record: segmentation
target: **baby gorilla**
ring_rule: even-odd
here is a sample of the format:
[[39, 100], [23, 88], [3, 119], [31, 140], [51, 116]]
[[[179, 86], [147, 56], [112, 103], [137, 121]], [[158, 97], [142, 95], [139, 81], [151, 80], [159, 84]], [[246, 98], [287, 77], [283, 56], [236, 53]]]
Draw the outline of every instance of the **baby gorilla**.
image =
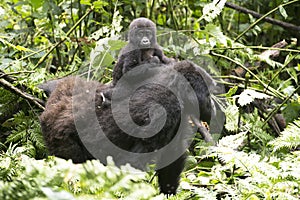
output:
[[160, 63], [167, 64], [173, 61], [173, 59], [167, 58], [164, 54], [161, 48], [157, 43], [156, 34], [156, 25], [150, 20], [146, 18], [137, 18], [130, 23], [129, 30], [129, 35], [128, 33], [129, 42], [121, 51], [116, 65], [113, 71], [113, 85], [116, 85], [116, 83], [122, 76], [124, 74], [136, 66], [146, 63]]

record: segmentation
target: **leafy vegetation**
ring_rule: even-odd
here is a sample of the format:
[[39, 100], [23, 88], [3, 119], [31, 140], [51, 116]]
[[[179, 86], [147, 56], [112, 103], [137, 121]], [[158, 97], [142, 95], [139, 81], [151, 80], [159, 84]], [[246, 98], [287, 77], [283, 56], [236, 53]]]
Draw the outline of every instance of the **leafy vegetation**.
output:
[[[76, 164], [54, 157], [48, 157], [38, 121], [46, 97], [36, 86], [42, 82], [75, 74], [106, 83], [110, 81], [113, 67], [119, 51], [125, 44], [123, 34], [132, 19], [142, 16], [152, 19], [158, 26], [158, 41], [168, 56], [182, 59], [190, 59], [210, 72], [226, 90], [213, 97], [227, 117], [222, 132], [211, 132], [214, 138], [218, 141], [216, 146], [209, 146], [197, 135], [184, 172], [178, 194], [168, 199], [300, 199], [300, 150], [300, 99], [299, 94], [300, 60], [299, 16], [300, 0], [273, 1], [269, 0], [247, 1], [212, 1], [200, 0], [181, 1], [150, 0], [144, 1], [91, 0], [71, 1], [2, 0], [0, 4], [0, 199], [166, 199], [157, 189], [156, 179], [152, 180], [153, 172], [138, 172], [128, 166], [118, 169], [111, 160], [107, 167], [96, 161], [92, 161], [82, 164]], [[261, 14], [257, 16], [240, 8], [246, 8]]]
[[155, 187], [145, 181], [148, 176], [146, 173], [134, 169], [129, 166], [124, 166], [120, 168], [115, 167], [111, 159], [106, 167], [97, 161], [89, 161], [82, 165], [74, 165], [71, 161], [50, 157], [46, 160], [35, 160], [29, 157], [24, 154], [24, 148], [18, 147], [12, 147], [4, 154], [2, 154], [0, 159], [1, 167], [0, 195], [1, 199], [72, 199], [80, 199], [113, 199], [127, 197], [124, 199], [148, 199], [158, 194]]

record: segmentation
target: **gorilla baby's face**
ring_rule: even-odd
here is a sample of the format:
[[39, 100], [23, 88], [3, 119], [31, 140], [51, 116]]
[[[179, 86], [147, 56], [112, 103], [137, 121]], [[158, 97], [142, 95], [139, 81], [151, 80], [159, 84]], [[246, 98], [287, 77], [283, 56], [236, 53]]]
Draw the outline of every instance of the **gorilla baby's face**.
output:
[[138, 29], [136, 30], [136, 34], [137, 42], [140, 44], [138, 44], [140, 48], [150, 48], [152, 46], [153, 42], [154, 42], [152, 38], [153, 38], [153, 34], [151, 29], [149, 28], [141, 28], [143, 29]]
[[139, 49], [151, 48], [155, 48], [156, 42], [156, 25], [150, 20], [146, 18], [138, 18], [134, 20], [130, 23], [129, 30], [129, 42], [134, 48]]

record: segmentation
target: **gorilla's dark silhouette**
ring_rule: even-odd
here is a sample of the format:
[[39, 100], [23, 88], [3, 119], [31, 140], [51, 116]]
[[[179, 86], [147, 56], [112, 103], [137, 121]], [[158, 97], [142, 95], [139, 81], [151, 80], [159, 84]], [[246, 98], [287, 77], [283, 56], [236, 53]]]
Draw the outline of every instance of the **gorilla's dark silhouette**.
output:
[[[188, 147], [194, 132], [189, 117], [193, 115], [197, 118], [208, 123], [211, 121], [212, 105], [208, 84], [213, 84], [213, 80], [198, 66], [189, 61], [182, 61], [162, 66], [141, 66], [141, 71], [135, 71], [133, 76], [138, 78], [128, 77], [120, 80], [116, 86], [104, 85], [94, 81], [87, 81], [77, 77], [69, 77], [48, 82], [42, 85], [43, 90], [48, 90], [50, 95], [44, 111], [40, 117], [40, 121], [44, 138], [50, 154], [67, 159], [72, 159], [74, 163], [79, 163], [96, 158], [105, 163], [107, 156], [111, 155], [117, 165], [128, 163], [137, 168], [144, 169], [147, 164], [154, 162], [157, 167], [157, 174], [161, 192], [167, 194], [175, 194], [179, 183], [179, 179], [185, 163], [185, 152]], [[119, 120], [126, 126], [129, 117], [140, 129], [131, 128], [133, 135], [128, 134], [120, 125]], [[147, 126], [159, 124], [163, 121], [165, 122], [153, 136], [147, 130]], [[123, 104], [119, 104], [128, 94], [129, 98], [128, 116], [124, 117]], [[135, 88], [135, 83], [140, 76], [141, 81], [152, 80]], [[111, 100], [107, 104], [104, 94], [108, 91], [113, 94]], [[115, 145], [120, 151], [111, 150]], [[129, 94], [132, 87], [136, 89], [133, 93]], [[143, 78], [144, 73], [149, 74]], [[164, 108], [162, 113], [160, 105]], [[126, 153], [118, 153], [123, 151]]]

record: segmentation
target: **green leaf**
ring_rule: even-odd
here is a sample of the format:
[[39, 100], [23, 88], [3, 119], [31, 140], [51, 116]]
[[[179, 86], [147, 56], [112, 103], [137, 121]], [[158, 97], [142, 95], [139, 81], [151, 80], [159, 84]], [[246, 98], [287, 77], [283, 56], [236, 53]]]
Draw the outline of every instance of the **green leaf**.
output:
[[226, 0], [215, 0], [211, 3], [207, 4], [203, 7], [203, 16], [202, 15], [201, 19], [203, 18], [207, 21], [210, 22], [218, 16], [221, 12], [224, 7]]
[[31, 5], [36, 9], [41, 7], [44, 2], [44, 0], [30, 0]]
[[290, 123], [291, 122], [299, 116], [300, 110], [300, 103], [298, 102], [292, 102], [288, 104], [287, 105], [283, 111], [282, 110], [282, 114], [283, 114], [285, 118], [287, 123]]
[[119, 50], [125, 46], [127, 43], [128, 45], [128, 42], [121, 40], [109, 40], [108, 43], [110, 46], [110, 50], [115, 51], [115, 50]]
[[92, 5], [91, 2], [91, 0], [80, 0], [80, 4], [87, 5]]
[[226, 121], [225, 128], [230, 131], [234, 131], [238, 130], [238, 124], [239, 108], [235, 105], [231, 105], [227, 107], [225, 111], [226, 119]]
[[[228, 39], [223, 33], [220, 27], [213, 24], [209, 24], [205, 27], [205, 31], [206, 31], [218, 41], [223, 45], [227, 45], [227, 41]], [[211, 41], [211, 38], [210, 39]]]
[[94, 59], [92, 63], [93, 68], [101, 68], [101, 66], [110, 66], [113, 62], [115, 60], [110, 54], [105, 52], [102, 52], [98, 54]]
[[238, 90], [238, 86], [233, 86], [235, 87], [230, 88], [228, 92], [227, 92], [225, 96], [228, 98], [228, 97], [232, 97], [236, 92]]
[[103, 7], [108, 5], [108, 2], [101, 0], [99, 1], [97, 1], [93, 2], [93, 4], [95, 8], [96, 9], [103, 8]]
[[288, 16], [286, 11], [282, 5], [279, 6], [279, 11], [282, 16], [283, 16], [286, 20]]

